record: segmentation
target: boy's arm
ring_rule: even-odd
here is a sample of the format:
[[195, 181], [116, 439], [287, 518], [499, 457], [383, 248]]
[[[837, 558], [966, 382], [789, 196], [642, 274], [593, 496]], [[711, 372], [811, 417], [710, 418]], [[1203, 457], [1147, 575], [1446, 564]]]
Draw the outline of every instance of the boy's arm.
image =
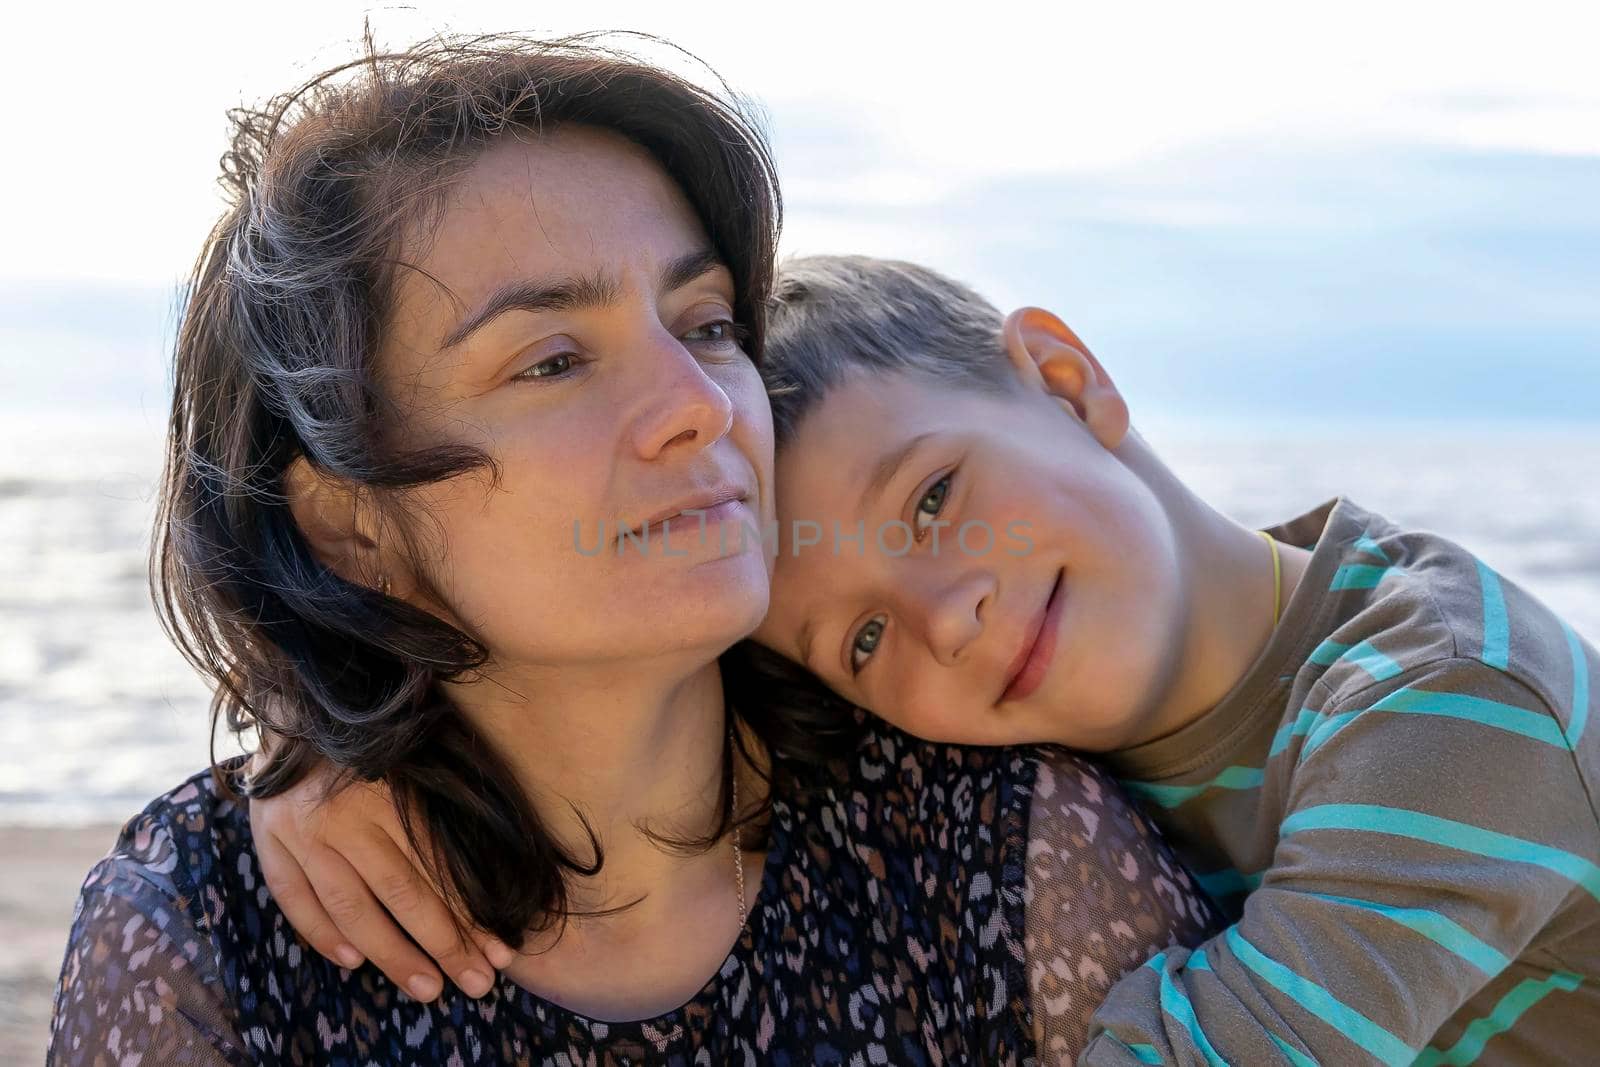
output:
[[[1268, 772], [1264, 804], [1275, 787], [1290, 791], [1273, 861], [1236, 924], [1195, 950], [1176, 950], [1159, 955], [1117, 984], [1092, 1020], [1090, 1042], [1079, 1063], [1413, 1063], [1442, 1025], [1525, 950], [1563, 905], [1594, 908], [1600, 896], [1596, 818], [1562, 722], [1538, 695], [1503, 672], [1475, 660], [1455, 659], [1403, 673], [1331, 704], [1305, 738], [1272, 758], [1297, 763], [1289, 776]], [[1571, 988], [1575, 975], [1544, 974], [1543, 996]]]
[[484, 996], [493, 986], [493, 968], [506, 966], [515, 958], [510, 949], [484, 931], [472, 930], [466, 938], [406, 837], [387, 787], [381, 783], [357, 783], [331, 796], [324, 796], [333, 773], [324, 765], [281, 795], [249, 800], [249, 813], [254, 843], [266, 884], [294, 930], [325, 957], [349, 969], [369, 960], [415, 999], [429, 1001], [442, 993], [441, 967], [468, 996]]

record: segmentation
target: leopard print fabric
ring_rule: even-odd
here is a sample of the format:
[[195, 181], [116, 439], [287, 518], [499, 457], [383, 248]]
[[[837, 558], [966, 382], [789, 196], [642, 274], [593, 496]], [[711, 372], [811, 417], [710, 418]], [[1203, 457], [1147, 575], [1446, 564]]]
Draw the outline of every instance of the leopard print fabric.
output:
[[[617, 1024], [587, 1019], [503, 979], [486, 997], [474, 1000], [451, 988], [433, 1004], [412, 1002], [371, 965], [344, 971], [299, 941], [260, 879], [245, 808], [222, 794], [204, 771], [155, 801], [131, 821], [83, 885], [56, 994], [49, 1062], [57, 1065], [380, 1064], [718, 1065], [1027, 1064], [1069, 1061], [1083, 1042], [1087, 1018], [1112, 980], [1172, 941], [1194, 945], [1214, 927], [1215, 915], [1163, 844], [1103, 772], [1076, 758], [1029, 747], [986, 749], [922, 742], [872, 719], [853, 758], [825, 791], [775, 798], [771, 844], [749, 922], [718, 973], [686, 1004], [657, 1018]], [[228, 761], [222, 773], [237, 774], [243, 761]]]
[[1033, 1034], [1041, 1064], [1071, 1063], [1087, 1041], [1088, 1020], [1117, 979], [1175, 942], [1191, 948], [1222, 927], [1220, 914], [1142, 815], [1130, 805], [1118, 786], [1094, 765], [1065, 753], [1039, 760], [1033, 789], [1024, 892], [1025, 924], [1024, 945]]

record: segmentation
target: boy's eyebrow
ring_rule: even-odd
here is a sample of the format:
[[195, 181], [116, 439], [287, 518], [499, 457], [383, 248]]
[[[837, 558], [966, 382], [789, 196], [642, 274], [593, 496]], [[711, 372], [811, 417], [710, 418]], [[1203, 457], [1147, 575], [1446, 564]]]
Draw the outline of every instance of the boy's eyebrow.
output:
[[685, 286], [710, 272], [726, 266], [722, 257], [714, 250], [707, 248], [680, 256], [669, 262], [663, 271], [658, 288], [659, 292], [664, 294]]
[[936, 431], [927, 431], [913, 437], [899, 447], [883, 455], [874, 466], [858, 501], [858, 512], [864, 515], [869, 511], [869, 506], [883, 490], [911, 453], [926, 440], [934, 436]]
[[[615, 301], [621, 287], [614, 276], [597, 273], [588, 276], [551, 280], [519, 279], [504, 284], [493, 293], [478, 310], [469, 314], [447, 334], [440, 346], [441, 353], [458, 346], [472, 334], [503, 314], [513, 310], [536, 312], [563, 310], [579, 310], [605, 306]], [[721, 257], [712, 249], [700, 249], [669, 260], [661, 273], [659, 291], [669, 293], [724, 265]]]

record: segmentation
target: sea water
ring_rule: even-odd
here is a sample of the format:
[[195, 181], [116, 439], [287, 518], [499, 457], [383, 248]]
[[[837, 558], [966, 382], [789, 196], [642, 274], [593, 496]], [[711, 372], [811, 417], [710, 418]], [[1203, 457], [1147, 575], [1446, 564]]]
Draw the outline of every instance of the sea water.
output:
[[[161, 424], [153, 415], [8, 415], [0, 432], [0, 824], [57, 825], [128, 818], [155, 795], [207, 764], [209, 691], [173, 648], [157, 624], [148, 588], [147, 560], [161, 455]], [[1592, 640], [1600, 634], [1600, 428], [1450, 423], [1311, 426], [1296, 420], [1245, 419], [1162, 419], [1144, 428], [1153, 444], [1196, 490], [1239, 520], [1259, 527], [1282, 521], [1340, 493], [1405, 525], [1435, 530], [1468, 545], [1492, 566], [1537, 594]], [[218, 756], [240, 752], [239, 742], [224, 734], [217, 739]]]

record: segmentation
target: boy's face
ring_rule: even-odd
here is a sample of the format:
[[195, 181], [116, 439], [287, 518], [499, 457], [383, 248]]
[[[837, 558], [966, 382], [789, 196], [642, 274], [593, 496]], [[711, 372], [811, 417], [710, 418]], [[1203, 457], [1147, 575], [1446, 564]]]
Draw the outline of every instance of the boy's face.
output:
[[987, 396], [901, 374], [873, 378], [857, 373], [824, 398], [777, 457], [775, 481], [780, 540], [769, 613], [754, 639], [809, 668], [839, 694], [913, 734], [937, 741], [990, 744], [1054, 741], [1091, 751], [1115, 748], [1133, 738], [1176, 656], [1183, 609], [1173, 533], [1155, 495], [1115, 454], [1104, 449], [1064, 404], [1034, 384], [1005, 396]]

